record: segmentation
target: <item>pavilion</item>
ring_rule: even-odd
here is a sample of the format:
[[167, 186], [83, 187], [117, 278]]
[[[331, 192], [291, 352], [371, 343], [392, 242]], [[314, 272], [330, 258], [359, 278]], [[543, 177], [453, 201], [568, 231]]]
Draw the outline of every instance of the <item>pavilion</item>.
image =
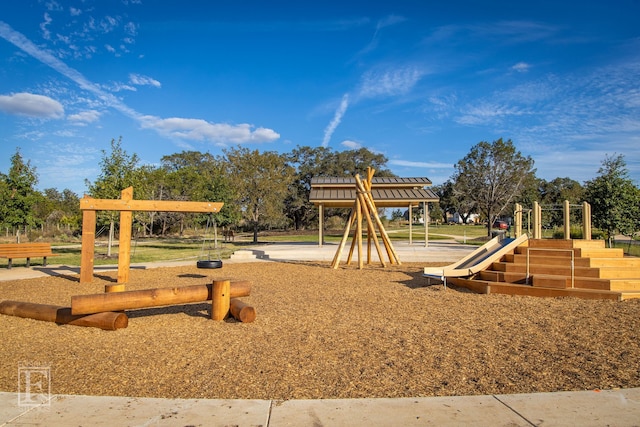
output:
[[[373, 177], [371, 184], [371, 195], [377, 208], [408, 208], [410, 219], [412, 207], [417, 207], [422, 203], [425, 209], [424, 228], [425, 246], [428, 246], [428, 226], [429, 222], [427, 204], [429, 202], [439, 202], [438, 196], [430, 189], [424, 188], [432, 185], [431, 181], [425, 177], [400, 178], [396, 177]], [[355, 178], [348, 177], [344, 178], [338, 177], [314, 177], [311, 181], [310, 201], [319, 209], [318, 219], [319, 223], [319, 246], [323, 245], [324, 212], [325, 208], [352, 208], [357, 196]], [[409, 221], [409, 244], [412, 244], [413, 231], [412, 226], [412, 221]]]

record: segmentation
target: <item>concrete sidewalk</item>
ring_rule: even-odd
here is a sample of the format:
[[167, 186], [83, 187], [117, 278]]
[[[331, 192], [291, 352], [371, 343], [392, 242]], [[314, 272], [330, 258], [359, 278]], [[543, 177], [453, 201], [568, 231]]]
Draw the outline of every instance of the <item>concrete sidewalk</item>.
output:
[[[640, 387], [634, 389], [505, 395], [380, 399], [293, 400], [286, 401], [262, 400], [157, 399], [153, 398], [54, 395], [48, 400], [46, 395], [33, 393], [31, 399], [40, 406], [24, 406], [26, 394], [0, 392], [0, 426], [258, 426], [269, 427], [292, 426], [457, 426], [467, 425], [484, 426], [640, 426]], [[285, 261], [331, 261], [337, 249], [336, 243], [322, 246], [311, 244], [270, 244], [252, 247], [223, 263]], [[455, 262], [475, 248], [454, 243], [430, 242], [429, 247], [418, 244], [397, 244], [395, 248], [402, 262]], [[46, 267], [36, 266], [31, 268], [17, 267], [0, 270], [0, 281], [59, 275], [79, 274], [79, 267], [55, 266]], [[149, 268], [194, 265], [195, 260], [144, 264], [132, 264], [131, 268]], [[98, 266], [95, 271], [117, 270], [117, 266]], [[342, 259], [346, 260], [348, 247]]]
[[567, 392], [510, 395], [381, 399], [294, 400], [285, 401], [261, 400], [158, 399], [154, 398], [107, 397], [56, 395], [46, 404], [33, 407], [18, 407], [18, 393], [0, 393], [0, 426], [256, 426], [271, 427], [294, 426], [349, 426], [354, 427], [387, 426], [580, 426], [638, 426], [640, 422], [640, 388], [620, 390]]

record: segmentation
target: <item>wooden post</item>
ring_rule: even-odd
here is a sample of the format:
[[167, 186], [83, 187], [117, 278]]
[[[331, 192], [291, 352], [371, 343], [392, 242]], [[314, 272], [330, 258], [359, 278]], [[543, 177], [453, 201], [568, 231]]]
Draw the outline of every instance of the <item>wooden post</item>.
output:
[[409, 222], [409, 245], [412, 245], [412, 222], [413, 224], [412, 217], [412, 206], [410, 203], [408, 208]]
[[81, 251], [80, 283], [91, 283], [93, 278], [94, 255], [95, 251], [95, 239], [96, 217], [96, 210], [87, 210], [83, 212], [82, 236]]
[[533, 203], [533, 239], [541, 239], [541, 211], [539, 203], [535, 200]]
[[[358, 197], [360, 201], [360, 204], [363, 209], [364, 214], [367, 221], [368, 228], [370, 235], [368, 235], [369, 240], [372, 239], [374, 241], [380, 262], [383, 267], [386, 267], [383, 254], [379, 244], [374, 225], [371, 219], [369, 210], [366, 203], [364, 199], [364, 194], [358, 192]], [[370, 246], [368, 252], [367, 264], [371, 263], [370, 262]]]
[[425, 235], [424, 233], [425, 239], [425, 247], [428, 247], [428, 229], [430, 220], [430, 216], [428, 208], [428, 203], [427, 201], [423, 201], [424, 213], [424, 229]]
[[212, 320], [221, 321], [225, 319], [229, 313], [230, 307], [230, 280], [214, 280], [212, 290], [212, 307], [211, 316]]
[[319, 226], [318, 236], [319, 242], [319, 247], [322, 247], [324, 242], [324, 229], [323, 231], [324, 223], [324, 205], [322, 202], [319, 206], [318, 218]]
[[[130, 260], [131, 250], [132, 220], [132, 212], [124, 210], [120, 212], [119, 250], [117, 284], [121, 284], [128, 283], [129, 279]], [[129, 187], [121, 191], [121, 200], [130, 202], [133, 198], [133, 187]], [[124, 291], [124, 286], [123, 286], [120, 291]], [[115, 292], [119, 290], [111, 290]]]
[[348, 220], [347, 219], [347, 224], [344, 231], [343, 236], [332, 262], [332, 268], [337, 269], [341, 259], [342, 253], [350, 232], [352, 222], [355, 218], [355, 207], [356, 209], [355, 202]]
[[564, 229], [564, 240], [569, 240], [571, 239], [570, 232], [570, 205], [568, 200], [565, 200], [563, 204]]
[[522, 220], [523, 216], [522, 207], [523, 206], [516, 202], [515, 207], [514, 217], [515, 225], [514, 229], [515, 227], [514, 233], [516, 238], [520, 236], [522, 233]]
[[236, 298], [230, 298], [230, 313], [235, 319], [240, 321], [244, 323], [249, 323], [254, 321], [256, 317], [256, 312], [255, 308], [251, 306]]
[[583, 239], [587, 240], [591, 240], [591, 207], [588, 202], [584, 201], [583, 204]]
[[0, 303], [0, 313], [19, 317], [51, 322], [59, 324], [68, 324], [77, 326], [96, 327], [105, 330], [114, 330], [128, 327], [128, 318], [125, 313], [103, 312], [86, 315], [71, 315], [71, 307], [63, 307], [52, 305], [40, 304], [16, 301], [5, 300]]
[[[116, 311], [156, 307], [160, 306], [193, 303], [211, 300], [213, 296], [212, 284], [206, 284], [172, 288], [161, 288], [100, 294], [78, 295], [71, 297], [71, 304], [72, 314], [87, 314], [108, 311]], [[251, 283], [247, 281], [232, 281], [230, 285], [230, 298], [246, 296], [250, 294]]]

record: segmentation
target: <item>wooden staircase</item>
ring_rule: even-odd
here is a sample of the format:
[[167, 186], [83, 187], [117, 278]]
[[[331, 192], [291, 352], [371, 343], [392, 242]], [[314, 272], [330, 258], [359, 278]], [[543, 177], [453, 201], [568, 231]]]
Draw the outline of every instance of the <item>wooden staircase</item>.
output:
[[465, 278], [451, 278], [447, 281], [454, 285], [465, 287], [475, 292], [487, 294], [491, 293], [548, 297], [565, 297], [570, 296], [588, 299], [606, 299], [623, 300], [640, 297], [640, 257], [625, 257], [622, 248], [605, 248], [604, 240], [577, 240], [531, 239], [515, 249], [514, 253], [506, 255], [486, 269], [471, 277]]

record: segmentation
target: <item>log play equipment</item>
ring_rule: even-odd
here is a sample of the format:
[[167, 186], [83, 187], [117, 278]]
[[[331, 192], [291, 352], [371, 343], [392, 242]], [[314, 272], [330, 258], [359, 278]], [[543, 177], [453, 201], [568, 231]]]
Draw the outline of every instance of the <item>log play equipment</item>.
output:
[[63, 307], [52, 305], [6, 300], [0, 303], [0, 314], [51, 322], [59, 324], [66, 324], [78, 326], [95, 327], [105, 330], [114, 330], [128, 327], [128, 319], [127, 315], [123, 313], [105, 312], [95, 313], [87, 315], [72, 315], [70, 307]]
[[121, 199], [95, 199], [85, 195], [80, 201], [80, 208], [83, 213], [81, 262], [80, 275], [80, 283], [90, 283], [93, 278], [95, 243], [96, 212], [102, 210], [120, 211], [119, 251], [117, 285], [107, 286], [105, 292], [125, 290], [123, 284], [127, 283], [129, 278], [132, 226], [132, 212], [138, 211], [186, 212], [207, 213], [219, 212], [223, 205], [223, 202], [193, 202], [173, 201], [133, 200], [133, 187], [129, 187], [121, 191]]
[[372, 240], [375, 245], [381, 265], [386, 267], [383, 254], [378, 239], [376, 232], [377, 228], [389, 259], [390, 263], [400, 265], [401, 263], [386, 231], [377, 213], [377, 209], [374, 201], [371, 195], [371, 182], [375, 171], [372, 167], [367, 167], [367, 180], [361, 180], [359, 174], [355, 175], [357, 196], [348, 219], [343, 236], [332, 262], [332, 268], [337, 269], [347, 240], [348, 240], [351, 229], [355, 223], [356, 227], [348, 256], [347, 265], [351, 264], [354, 249], [357, 245], [359, 268], [362, 269], [364, 262], [363, 258], [362, 237], [363, 226], [362, 224], [363, 216], [367, 224], [367, 264], [371, 264], [371, 246]]
[[[148, 308], [162, 306], [193, 303], [218, 299], [214, 293], [215, 284], [220, 281], [215, 280], [212, 284], [186, 286], [171, 288], [161, 288], [110, 293], [79, 295], [71, 296], [71, 312], [75, 315], [124, 310]], [[230, 290], [227, 294], [231, 298], [249, 296], [251, 284], [247, 281], [228, 282]]]

